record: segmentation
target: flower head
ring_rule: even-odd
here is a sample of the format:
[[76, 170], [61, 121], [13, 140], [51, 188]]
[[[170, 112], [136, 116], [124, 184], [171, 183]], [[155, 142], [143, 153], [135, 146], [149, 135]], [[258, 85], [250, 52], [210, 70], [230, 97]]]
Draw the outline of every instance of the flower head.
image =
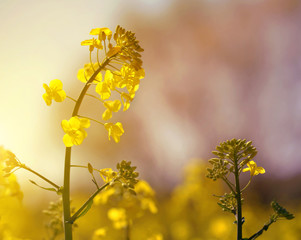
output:
[[89, 128], [90, 126], [90, 120], [85, 118], [81, 119], [75, 116], [76, 117], [71, 117], [69, 121], [65, 120], [63, 120], [61, 124], [64, 131], [66, 133], [63, 138], [63, 141], [66, 147], [71, 147], [74, 145], [80, 145], [87, 136], [87, 134], [84, 128]]
[[43, 84], [44, 90], [45, 88], [46, 93], [43, 94], [43, 98], [48, 106], [51, 105], [53, 99], [57, 102], [62, 102], [66, 98], [66, 94], [64, 90], [62, 89], [63, 87], [63, 85], [61, 81], [57, 79], [55, 79], [50, 82], [49, 87], [47, 84]]
[[107, 130], [108, 130], [108, 136], [110, 141], [110, 137], [112, 136], [115, 142], [118, 143], [120, 141], [120, 137], [123, 135], [124, 131], [122, 124], [119, 122], [118, 121], [115, 125], [112, 123], [105, 123], [104, 125]]
[[257, 164], [253, 161], [252, 160], [247, 163], [248, 167], [243, 169], [243, 173], [244, 172], [250, 171], [250, 175], [252, 176], [257, 175], [260, 173], [260, 174], [264, 174], [265, 173], [265, 169], [262, 167], [257, 167]]

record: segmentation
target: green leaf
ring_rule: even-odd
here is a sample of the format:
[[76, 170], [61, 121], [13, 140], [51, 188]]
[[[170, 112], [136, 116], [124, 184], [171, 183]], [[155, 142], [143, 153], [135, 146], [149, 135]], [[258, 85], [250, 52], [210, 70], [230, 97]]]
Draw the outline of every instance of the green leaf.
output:
[[91, 208], [93, 204], [93, 200], [91, 200], [88, 204], [78, 216], [76, 219], [77, 219], [85, 215]]
[[40, 188], [44, 189], [45, 190], [51, 191], [58, 192], [57, 189], [53, 188], [49, 188], [43, 187], [39, 185], [35, 182], [34, 181], [29, 179], [30, 182], [35, 185], [39, 187]]

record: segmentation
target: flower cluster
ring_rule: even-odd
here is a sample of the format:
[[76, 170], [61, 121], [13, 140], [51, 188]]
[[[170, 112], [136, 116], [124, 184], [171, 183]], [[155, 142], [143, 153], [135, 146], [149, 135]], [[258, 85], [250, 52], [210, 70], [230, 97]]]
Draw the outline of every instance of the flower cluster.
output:
[[[208, 160], [212, 164], [212, 168], [207, 168], [208, 172], [207, 177], [211, 178], [211, 179], [215, 180], [219, 178], [223, 179], [227, 178], [228, 174], [237, 172], [238, 173], [250, 171], [251, 178], [252, 176], [265, 173], [265, 169], [261, 167], [257, 167], [257, 164], [253, 160], [257, 153], [257, 149], [253, 146], [251, 141], [247, 142], [246, 140], [232, 139], [221, 143], [220, 145], [216, 147], [216, 151], [211, 152], [218, 157]], [[243, 168], [247, 165], [247, 168]]]
[[[144, 78], [145, 74], [142, 66], [141, 53], [143, 50], [136, 39], [135, 34], [130, 31], [126, 31], [123, 27], [117, 26], [114, 35], [109, 28], [96, 28], [91, 30], [90, 34], [93, 38], [81, 42], [81, 46], [89, 46], [90, 58], [90, 62], [84, 65], [84, 67], [78, 70], [77, 77], [85, 85], [77, 101], [67, 96], [62, 87], [62, 82], [57, 79], [51, 81], [49, 85], [43, 84], [46, 91], [43, 97], [47, 105], [51, 105], [52, 101], [62, 102], [67, 97], [76, 102], [72, 118], [68, 121], [63, 119], [62, 126], [66, 134], [63, 139], [64, 143], [68, 147], [75, 145], [80, 145], [87, 134], [83, 129], [84, 126], [79, 126], [77, 116], [79, 117], [78, 112], [81, 103], [85, 95], [91, 96], [101, 101], [105, 109], [102, 114], [102, 121], [109, 121], [113, 116], [113, 112], [118, 112], [122, 109], [124, 111], [128, 110], [135, 96], [140, 84], [140, 80]], [[108, 136], [109, 140], [113, 138], [115, 142], [119, 142], [121, 137], [124, 133], [123, 125], [119, 122], [115, 123], [109, 122], [100, 122], [96, 119], [95, 121], [102, 124], [108, 132]], [[87, 92], [91, 85], [94, 85], [94, 92], [96, 96]], [[100, 56], [103, 56], [103, 60], [100, 62]]]
[[[96, 205], [105, 205], [110, 207], [107, 214], [108, 217], [111, 221], [115, 229], [121, 229], [126, 227], [133, 222], [133, 220], [142, 216], [147, 212], [149, 212], [153, 214], [157, 213], [158, 210], [154, 200], [154, 191], [146, 181], [140, 180], [134, 187], [132, 192], [125, 188], [124, 189], [124, 185], [117, 182], [99, 194], [94, 200]], [[133, 190], [135, 193], [134, 195]]]
[[275, 213], [274, 216], [274, 220], [276, 220], [278, 218], [284, 218], [288, 220], [290, 220], [294, 218], [295, 216], [291, 213], [290, 213], [283, 207], [279, 205], [280, 204], [275, 201], [273, 201], [272, 200], [271, 205]]
[[0, 161], [3, 166], [2, 170], [6, 173], [4, 176], [9, 176], [9, 175], [23, 166], [16, 156], [15, 155], [15, 154], [10, 151], [5, 149], [1, 146], [0, 147]]
[[0, 146], [0, 173], [6, 172], [6, 175], [0, 174], [0, 186], [2, 186], [0, 189], [0, 198], [11, 197], [15, 197], [19, 199], [20, 201], [23, 197], [23, 194], [20, 189], [20, 187], [17, 181], [16, 176], [12, 173], [21, 167], [21, 164], [14, 154], [10, 151], [5, 149], [4, 147]]

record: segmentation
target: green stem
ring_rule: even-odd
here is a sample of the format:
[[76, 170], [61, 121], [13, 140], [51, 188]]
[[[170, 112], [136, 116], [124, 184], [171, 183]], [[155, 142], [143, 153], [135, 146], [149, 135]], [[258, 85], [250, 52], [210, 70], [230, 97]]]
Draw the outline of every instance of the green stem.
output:
[[100, 188], [96, 190], [82, 206], [78, 209], [70, 219], [69, 221], [71, 224], [74, 223], [74, 222], [81, 213], [87, 206], [96, 196], [97, 194], [110, 184], [111, 183], [107, 183], [105, 184]]
[[270, 219], [270, 221], [263, 226], [261, 230], [260, 230], [249, 238], [246, 240], [253, 240], [260, 236], [264, 231], [267, 231], [270, 225], [275, 222], [276, 221], [274, 221]]
[[95, 96], [91, 94], [86, 93], [86, 95], [94, 98], [102, 102], [103, 104], [104, 102], [102, 99]]
[[75, 102], [77, 101], [73, 98], [69, 96], [66, 96], [66, 97]]
[[[65, 236], [65, 240], [72, 240], [72, 222], [70, 218], [70, 179], [71, 157], [71, 147], [66, 147], [65, 156], [64, 178], [64, 183], [62, 195], [63, 201], [64, 228]], [[101, 65], [99, 67], [93, 74], [87, 82], [81, 92], [77, 100], [74, 108], [72, 113], [72, 117], [77, 116], [80, 107], [85, 95], [91, 84], [100, 71], [104, 69], [105, 67], [109, 62], [112, 57], [116, 57], [115, 56], [114, 54], [111, 58], [105, 58]]]
[[222, 178], [223, 181], [227, 184], [231, 191], [235, 194], [235, 190], [234, 190], [232, 185], [234, 185], [228, 180], [226, 179], [228, 178]]
[[128, 221], [125, 231], [126, 231], [126, 240], [130, 240], [130, 221]]
[[[87, 166], [77, 165], [71, 165], [71, 167], [75, 167], [84, 168], [89, 168]], [[100, 170], [93, 168], [94, 171], [96, 171], [100, 172]]]
[[103, 125], [105, 124], [95, 119], [89, 117], [78, 115], [77, 116], [79, 117], [88, 119], [102, 125]]
[[237, 154], [234, 154], [234, 158], [235, 176], [236, 193], [237, 209], [237, 240], [241, 240], [242, 238], [242, 215], [241, 198], [241, 193], [239, 179], [239, 172], [238, 163], [238, 159], [235, 155]]
[[64, 226], [65, 240], [72, 240], [72, 225], [69, 221], [70, 217], [70, 172], [71, 152], [71, 147], [67, 147], [66, 149], [65, 156], [64, 178], [64, 185], [62, 194], [63, 202], [63, 212]]

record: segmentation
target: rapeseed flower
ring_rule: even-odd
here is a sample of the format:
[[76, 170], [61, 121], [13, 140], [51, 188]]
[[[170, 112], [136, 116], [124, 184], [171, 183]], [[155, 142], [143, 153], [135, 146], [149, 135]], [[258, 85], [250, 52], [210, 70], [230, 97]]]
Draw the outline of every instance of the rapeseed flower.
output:
[[105, 123], [104, 125], [107, 130], [108, 130], [108, 136], [110, 141], [110, 137], [113, 137], [114, 140], [117, 144], [120, 140], [120, 137], [123, 135], [124, 131], [122, 124], [119, 122], [115, 123], [117, 124], [109, 123]]
[[123, 208], [111, 208], [108, 212], [108, 217], [113, 223], [114, 228], [119, 229], [123, 228], [127, 226], [128, 222], [126, 214], [126, 210]]
[[74, 145], [80, 145], [87, 136], [87, 134], [84, 128], [89, 128], [90, 126], [90, 120], [85, 118], [81, 118], [81, 119], [76, 116], [75, 117], [71, 117], [69, 121], [65, 120], [63, 120], [61, 124], [64, 131], [66, 133], [63, 138], [63, 141], [66, 147], [71, 147]]
[[49, 87], [47, 84], [43, 84], [43, 86], [46, 91], [47, 92], [43, 94], [43, 98], [48, 106], [50, 106], [52, 102], [52, 98], [53, 99], [57, 102], [62, 102], [66, 98], [66, 94], [64, 90], [62, 89], [63, 87], [63, 85], [61, 81], [57, 79], [55, 79], [50, 82]]
[[104, 102], [104, 107], [105, 105], [106, 109], [103, 114], [102, 116], [103, 120], [109, 120], [112, 116], [112, 112], [117, 112], [119, 111], [121, 106], [121, 102], [119, 100], [115, 100], [113, 101], [108, 101]]
[[[84, 65], [84, 68], [78, 70], [77, 78], [78, 78], [81, 82], [86, 83], [89, 79], [94, 73], [94, 70], [98, 68], [98, 64], [96, 63], [93, 64], [89, 63]], [[95, 77], [95, 81], [94, 79], [93, 83], [97, 83], [102, 81], [102, 74], [100, 73]]]
[[134, 99], [135, 93], [127, 94], [129, 93], [121, 93], [121, 98], [124, 108], [123, 106], [123, 111], [125, 111], [129, 108], [132, 101]]
[[255, 162], [251, 160], [252, 161], [250, 161], [247, 163], [248, 167], [243, 169], [243, 173], [244, 172], [250, 171], [250, 175], [252, 176], [257, 175], [260, 173], [260, 174], [264, 174], [265, 173], [265, 169], [262, 167], [257, 167], [257, 166], [256, 162]]

